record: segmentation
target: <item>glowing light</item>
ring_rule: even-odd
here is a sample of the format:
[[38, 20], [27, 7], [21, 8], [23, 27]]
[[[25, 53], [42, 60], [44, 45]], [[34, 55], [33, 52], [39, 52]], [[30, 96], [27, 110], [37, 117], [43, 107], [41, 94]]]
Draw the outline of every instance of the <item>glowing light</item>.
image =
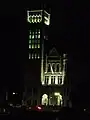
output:
[[29, 50], [31, 47], [31, 45], [29, 45]]
[[38, 44], [38, 48], [40, 48], [40, 44]]
[[38, 106], [39, 107], [37, 107], [40, 111], [42, 108]]
[[13, 92], [13, 95], [15, 95], [15, 92]]
[[46, 94], [45, 93], [42, 97], [42, 105], [48, 105], [48, 95]]

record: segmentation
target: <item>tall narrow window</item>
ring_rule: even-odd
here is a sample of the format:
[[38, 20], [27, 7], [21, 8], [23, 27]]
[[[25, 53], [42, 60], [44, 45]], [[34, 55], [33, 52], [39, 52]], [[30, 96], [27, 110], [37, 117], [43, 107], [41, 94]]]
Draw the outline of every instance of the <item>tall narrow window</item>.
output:
[[40, 44], [38, 44], [38, 48], [40, 48]]
[[35, 52], [35, 60], [37, 58], [37, 54]]
[[30, 33], [31, 35], [31, 31], [30, 29]]
[[40, 56], [38, 53], [38, 58], [39, 60]]
[[32, 54], [32, 59], [34, 59], [34, 54]]
[[35, 44], [35, 48], [37, 48], [37, 44]]
[[34, 49], [34, 44], [32, 44], [32, 49]]
[[29, 52], [29, 59], [31, 59], [31, 54]]
[[38, 35], [38, 38], [40, 38], [40, 35]]
[[29, 40], [29, 43], [31, 43], [31, 40]]
[[35, 35], [35, 38], [37, 38], [37, 35]]
[[29, 45], [29, 49], [31, 49], [31, 45]]
[[40, 28], [38, 31], [39, 35], [40, 33]]
[[34, 35], [32, 35], [32, 39], [34, 39]]
[[29, 39], [31, 39], [31, 35], [29, 35]]

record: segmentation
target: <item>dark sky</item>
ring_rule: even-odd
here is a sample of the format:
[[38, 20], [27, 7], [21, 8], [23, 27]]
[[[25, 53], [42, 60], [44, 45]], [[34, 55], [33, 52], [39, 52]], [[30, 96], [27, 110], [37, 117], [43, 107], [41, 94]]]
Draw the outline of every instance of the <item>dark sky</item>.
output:
[[[68, 53], [69, 59], [69, 78], [72, 82], [72, 85], [73, 89], [77, 94], [82, 96], [89, 92], [90, 88], [89, 87], [90, 82], [88, 81], [90, 80], [89, 76], [90, 72], [89, 71], [90, 65], [89, 60], [90, 62], [89, 41], [90, 36], [89, 29], [89, 23], [90, 19], [89, 10], [88, 4], [84, 3], [80, 4], [73, 4], [73, 3], [69, 1], [67, 2], [59, 4], [57, 3], [48, 4], [46, 8], [48, 9], [48, 7], [51, 8], [51, 23], [50, 28], [49, 43], [53, 45], [54, 43], [57, 48], [58, 52], [63, 51]], [[22, 65], [25, 59], [25, 46], [24, 48], [26, 37], [26, 16], [25, 12], [26, 8], [35, 8], [41, 5], [36, 5], [32, 4], [28, 6], [30, 7], [10, 7], [4, 8], [1, 10], [0, 17], [0, 47], [0, 53], [1, 57], [0, 58], [0, 68], [1, 74], [0, 78], [3, 84], [11, 86], [11, 84], [15, 86], [20, 87], [20, 82], [21, 82], [23, 78], [22, 73]], [[87, 97], [88, 93], [86, 96], [89, 100], [89, 97]], [[18, 85], [17, 81], [19, 81]]]

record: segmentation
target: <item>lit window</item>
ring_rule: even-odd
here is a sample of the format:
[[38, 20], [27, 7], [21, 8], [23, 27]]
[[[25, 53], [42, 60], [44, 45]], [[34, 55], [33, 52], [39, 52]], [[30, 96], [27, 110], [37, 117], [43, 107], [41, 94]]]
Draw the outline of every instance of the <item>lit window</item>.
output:
[[34, 39], [34, 35], [32, 35], [32, 39]]
[[37, 48], [37, 44], [35, 44], [35, 48]]
[[34, 48], [34, 44], [32, 44], [32, 50]]
[[39, 35], [40, 33], [40, 28], [38, 31]]
[[35, 38], [37, 38], [37, 35], [35, 35]]
[[30, 33], [31, 35], [31, 31], [30, 29]]
[[38, 58], [39, 60], [40, 56], [38, 53]]
[[32, 21], [32, 16], [30, 16], [29, 18], [30, 24]]
[[34, 32], [31, 33], [34, 35]]
[[31, 43], [31, 40], [29, 40], [29, 43]]
[[34, 58], [34, 54], [32, 54], [32, 60]]
[[31, 59], [31, 54], [29, 52], [29, 59]]
[[37, 31], [34, 33], [37, 34]]
[[29, 35], [29, 39], [31, 39], [31, 35]]
[[38, 44], [38, 48], [40, 48], [40, 44]]
[[37, 54], [35, 52], [35, 60], [37, 58]]
[[40, 43], [40, 40], [38, 40], [38, 43]]
[[29, 50], [31, 47], [31, 45], [29, 45]]
[[40, 38], [40, 35], [38, 35], [38, 38]]

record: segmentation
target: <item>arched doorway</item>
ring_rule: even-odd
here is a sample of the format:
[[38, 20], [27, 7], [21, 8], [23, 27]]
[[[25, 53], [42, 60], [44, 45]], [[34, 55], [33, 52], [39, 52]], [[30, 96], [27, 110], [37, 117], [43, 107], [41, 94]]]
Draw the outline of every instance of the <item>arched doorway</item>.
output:
[[59, 92], [56, 92], [54, 93], [53, 94], [49, 96], [49, 105], [58, 105], [59, 106], [60, 105], [61, 106], [63, 101], [62, 96], [62, 94], [61, 96]]
[[48, 105], [48, 95], [47, 94], [43, 94], [42, 99], [42, 105]]

